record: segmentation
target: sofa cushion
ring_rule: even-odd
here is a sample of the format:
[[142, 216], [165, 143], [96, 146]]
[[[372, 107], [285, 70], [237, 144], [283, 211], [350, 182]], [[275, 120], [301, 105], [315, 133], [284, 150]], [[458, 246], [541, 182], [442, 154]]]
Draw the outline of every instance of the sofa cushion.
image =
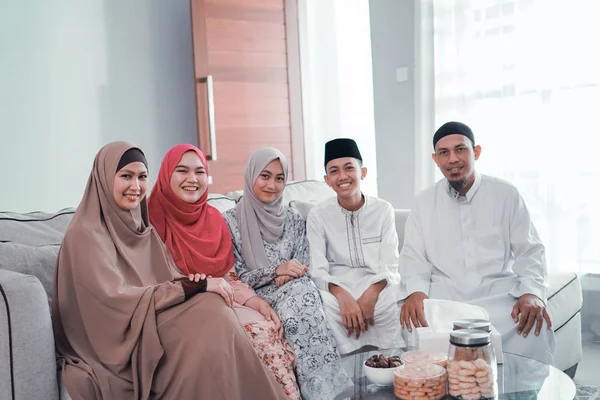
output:
[[243, 195], [244, 190], [237, 190], [231, 192], [225, 193], [225, 196], [231, 198], [237, 202]]
[[0, 398], [4, 399], [13, 398], [17, 399], [58, 400], [58, 390], [54, 341], [51, 319], [48, 310], [46, 296], [40, 282], [33, 276], [20, 274], [0, 269], [0, 361]]
[[336, 194], [324, 181], [310, 180], [305, 181], [289, 182], [286, 186], [283, 192], [283, 201], [284, 205], [291, 205], [290, 203], [295, 200], [307, 203], [317, 204], [329, 198], [336, 196]]
[[317, 205], [317, 203], [306, 202], [298, 200], [294, 200], [290, 201], [289, 206], [297, 210], [300, 214], [305, 221], [311, 209]]
[[236, 202], [234, 199], [227, 196], [216, 194], [209, 194], [208, 198], [207, 203], [216, 208], [222, 213], [223, 213], [236, 206]]
[[404, 239], [405, 227], [407, 219], [411, 211], [407, 209], [395, 209], [395, 222], [397, 234], [398, 235], [399, 245], [398, 249], [401, 250], [403, 245]]
[[60, 245], [67, 227], [73, 216], [75, 211], [72, 207], [53, 213], [35, 212], [24, 214], [5, 212], [0, 212], [0, 242], [12, 242], [19, 243], [31, 246]]
[[8, 243], [0, 243], [0, 269], [8, 270], [37, 277], [46, 292], [49, 306], [51, 305], [52, 284], [57, 257], [60, 245], [34, 246], [30, 246], [19, 243], [6, 242]]

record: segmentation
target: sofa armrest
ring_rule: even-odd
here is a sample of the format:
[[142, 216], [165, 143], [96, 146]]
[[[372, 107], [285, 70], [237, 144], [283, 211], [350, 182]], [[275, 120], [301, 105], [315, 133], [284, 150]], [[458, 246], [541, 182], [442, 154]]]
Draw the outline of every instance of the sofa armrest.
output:
[[18, 399], [58, 400], [58, 390], [54, 341], [52, 326], [46, 293], [41, 283], [36, 277], [0, 269], [0, 399]]

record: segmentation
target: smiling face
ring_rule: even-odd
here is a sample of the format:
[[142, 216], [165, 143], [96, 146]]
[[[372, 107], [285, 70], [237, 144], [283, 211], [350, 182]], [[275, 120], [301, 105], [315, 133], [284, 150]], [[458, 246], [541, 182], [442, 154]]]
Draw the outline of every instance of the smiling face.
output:
[[326, 165], [326, 174], [324, 177], [325, 182], [337, 193], [338, 197], [345, 198], [361, 195], [361, 180], [365, 178], [367, 173], [366, 167], [361, 167], [358, 159], [350, 157], [344, 157], [331, 160]]
[[146, 194], [148, 187], [148, 172], [146, 166], [141, 162], [137, 161], [128, 164], [118, 171], [115, 177], [113, 185], [113, 196], [117, 205], [122, 209], [127, 211], [131, 211], [137, 208]]
[[200, 157], [193, 151], [186, 151], [183, 155], [171, 176], [170, 183], [170, 188], [177, 197], [183, 201], [191, 204], [197, 202], [207, 190], [208, 179], [206, 171], [206, 167], [202, 164]]
[[472, 185], [475, 179], [475, 161], [479, 158], [481, 151], [480, 145], [474, 146], [470, 139], [463, 135], [457, 134], [452, 134], [444, 137], [437, 142], [435, 146], [435, 152], [432, 156], [432, 158], [444, 176], [453, 188], [458, 191], [461, 195], [465, 195]]
[[263, 203], [268, 204], [276, 200], [283, 190], [285, 183], [285, 176], [281, 162], [277, 159], [268, 164], [261, 172], [255, 182], [253, 187], [253, 191], [258, 200]]

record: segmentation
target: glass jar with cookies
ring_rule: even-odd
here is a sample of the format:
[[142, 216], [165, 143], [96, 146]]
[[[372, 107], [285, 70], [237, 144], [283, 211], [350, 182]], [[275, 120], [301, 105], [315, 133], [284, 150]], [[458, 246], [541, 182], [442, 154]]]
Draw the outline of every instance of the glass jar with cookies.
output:
[[491, 333], [478, 329], [459, 329], [450, 333], [450, 342], [447, 365], [448, 387], [448, 392], [453, 398], [467, 400], [484, 400], [497, 398], [497, 369], [495, 353], [491, 343]]

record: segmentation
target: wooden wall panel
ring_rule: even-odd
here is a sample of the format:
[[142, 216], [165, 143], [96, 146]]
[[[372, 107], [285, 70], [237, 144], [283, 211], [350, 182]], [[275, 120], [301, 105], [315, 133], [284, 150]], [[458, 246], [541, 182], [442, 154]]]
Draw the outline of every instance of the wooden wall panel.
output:
[[280, 0], [207, 0], [208, 3], [221, 4], [225, 4], [241, 6], [242, 5], [251, 8], [265, 9], [276, 10], [282, 10], [285, 4]]
[[222, 193], [243, 188], [243, 178], [248, 157], [258, 147], [269, 146], [276, 147], [288, 157], [290, 180], [294, 178], [293, 169], [288, 78], [288, 65], [285, 0], [191, 0], [193, 5], [202, 2], [206, 54], [203, 57], [214, 80], [214, 100], [218, 159], [210, 162], [210, 172], [213, 178], [212, 192]]
[[225, 110], [239, 114], [250, 115], [254, 114], [273, 115], [288, 114], [290, 108], [284, 100], [274, 98], [260, 99], [255, 98], [255, 99], [242, 97], [230, 99], [224, 98], [218, 98], [215, 94], [215, 104], [217, 110]]
[[218, 50], [212, 50], [214, 51], [209, 51], [208, 56], [215, 68], [271, 68], [280, 68], [285, 70], [287, 67], [286, 55], [281, 53], [267, 53], [240, 51], [230, 50], [226, 51]]
[[287, 83], [287, 68], [281, 68], [258, 67], [250, 68], [237, 68], [215, 67], [211, 69], [216, 82], [260, 82]]
[[288, 88], [286, 83], [245, 82], [219, 82], [219, 85], [214, 88], [215, 98], [226, 99], [225, 101], [232, 101], [237, 98], [241, 98], [253, 101], [272, 98], [285, 100], [288, 99]]
[[285, 40], [281, 39], [261, 38], [240, 38], [222, 37], [216, 36], [209, 31], [208, 32], [208, 47], [209, 51], [214, 50], [219, 50], [240, 51], [251, 52], [274, 53], [285, 54], [286, 48]]
[[223, 141], [231, 143], [236, 142], [242, 144], [257, 143], [256, 138], [260, 136], [260, 140], [268, 145], [276, 147], [282, 143], [288, 143], [289, 127], [224, 127], [220, 129], [219, 134]]
[[282, 0], [282, 9], [260, 8], [253, 7], [251, 1], [238, 4], [230, 4], [218, 2], [206, 2], [207, 17], [214, 19], [227, 19], [243, 21], [268, 22], [284, 25], [285, 17]]
[[216, 37], [229, 38], [247, 38], [262, 39], [267, 38], [285, 40], [286, 36], [285, 30], [285, 26], [277, 23], [260, 22], [252, 21], [244, 21], [228, 19], [213, 19], [211, 18], [207, 20], [207, 29], [210, 34]]
[[[216, 122], [218, 128], [235, 127], [244, 127], [248, 128], [259, 127], [289, 127], [289, 113], [280, 114], [268, 113], [247, 113], [243, 111], [238, 111], [233, 109], [221, 107], [222, 108], [216, 108], [215, 116]], [[229, 145], [229, 143], [223, 143], [223, 145]], [[261, 138], [258, 136], [257, 141]]]

